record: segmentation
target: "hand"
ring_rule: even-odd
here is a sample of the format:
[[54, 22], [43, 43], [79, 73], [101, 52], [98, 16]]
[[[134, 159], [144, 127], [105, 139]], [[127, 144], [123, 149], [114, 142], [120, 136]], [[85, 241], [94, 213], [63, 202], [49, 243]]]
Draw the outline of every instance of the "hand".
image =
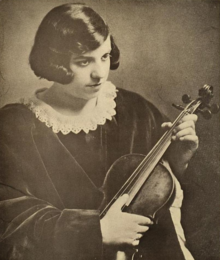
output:
[[122, 212], [121, 209], [129, 198], [130, 197], [126, 194], [118, 198], [118, 199], [112, 206], [107, 213], [101, 220], [101, 228], [103, 240], [103, 243], [109, 245], [118, 245], [116, 246], [124, 245], [137, 246], [141, 237], [142, 237], [145, 232], [149, 229], [149, 225], [154, 223], [148, 218], [143, 216]]
[[[182, 173], [187, 168], [188, 164], [188, 163], [194, 154], [198, 147], [199, 141], [195, 131], [195, 124], [198, 118], [196, 114], [191, 114], [183, 117], [181, 121], [179, 123], [175, 128], [173, 132], [172, 140], [173, 142], [170, 147], [168, 151], [168, 156], [169, 162], [171, 166], [176, 173]], [[166, 128], [169, 129], [172, 125], [173, 124], [167, 122], [162, 124], [162, 128]]]

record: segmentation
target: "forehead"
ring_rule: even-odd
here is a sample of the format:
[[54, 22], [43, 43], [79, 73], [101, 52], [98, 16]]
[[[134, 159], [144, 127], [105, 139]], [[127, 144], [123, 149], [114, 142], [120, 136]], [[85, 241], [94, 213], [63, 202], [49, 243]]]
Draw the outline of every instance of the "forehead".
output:
[[97, 49], [90, 51], [84, 53], [79, 55], [80, 54], [74, 54], [73, 53], [72, 58], [77, 59], [75, 58], [86, 57], [96, 57], [101, 56], [106, 53], [111, 51], [111, 42], [110, 37], [109, 35], [106, 39]]

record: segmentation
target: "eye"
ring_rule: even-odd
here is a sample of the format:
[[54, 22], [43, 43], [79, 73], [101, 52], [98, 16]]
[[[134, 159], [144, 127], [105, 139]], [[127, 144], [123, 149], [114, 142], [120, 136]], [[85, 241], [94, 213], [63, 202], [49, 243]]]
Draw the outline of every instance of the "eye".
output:
[[89, 61], [87, 60], [80, 60], [82, 61], [77, 61], [76, 64], [81, 67], [87, 67], [85, 66], [89, 65]]
[[107, 60], [111, 57], [110, 53], [107, 53], [102, 56], [102, 61], [106, 61]]

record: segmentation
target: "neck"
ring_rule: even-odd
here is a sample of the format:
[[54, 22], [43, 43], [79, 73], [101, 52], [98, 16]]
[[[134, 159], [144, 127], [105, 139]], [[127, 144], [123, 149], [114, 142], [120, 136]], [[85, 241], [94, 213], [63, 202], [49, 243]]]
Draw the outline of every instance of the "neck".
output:
[[60, 86], [60, 84], [54, 83], [50, 88], [43, 92], [39, 93], [38, 93], [37, 97], [44, 102], [49, 105], [55, 110], [65, 115], [79, 114], [83, 111], [86, 110], [87, 112], [87, 106], [89, 110], [90, 109], [96, 105], [97, 98], [92, 98], [94, 99], [87, 100], [80, 98], [78, 98], [63, 91], [61, 88], [63, 88], [66, 86]]

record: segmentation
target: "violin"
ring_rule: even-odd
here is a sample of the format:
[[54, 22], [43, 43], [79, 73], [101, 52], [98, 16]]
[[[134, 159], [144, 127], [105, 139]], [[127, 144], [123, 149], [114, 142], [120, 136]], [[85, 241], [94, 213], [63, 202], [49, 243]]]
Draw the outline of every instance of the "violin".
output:
[[[210, 102], [213, 97], [213, 87], [205, 84], [199, 91], [199, 97], [192, 101], [189, 95], [183, 95], [182, 101], [187, 104], [185, 108], [182, 106], [173, 104], [174, 107], [182, 111], [174, 121], [170, 129], [166, 131], [149, 153], [145, 156], [140, 154], [132, 154], [124, 155], [114, 162], [107, 173], [103, 186], [104, 197], [100, 209], [101, 209], [100, 218], [103, 218], [110, 208], [118, 198], [124, 194], [129, 194], [129, 199], [123, 207], [122, 210], [123, 211], [148, 217], [157, 225], [158, 221], [171, 206], [175, 198], [175, 184], [172, 173], [170, 171], [163, 163], [163, 156], [171, 143], [172, 132], [186, 114], [201, 113], [206, 119], [210, 119], [212, 115], [219, 111], [219, 106], [215, 104], [210, 105]], [[143, 235], [138, 246], [129, 258], [133, 260], [141, 247], [141, 241], [144, 237]]]

